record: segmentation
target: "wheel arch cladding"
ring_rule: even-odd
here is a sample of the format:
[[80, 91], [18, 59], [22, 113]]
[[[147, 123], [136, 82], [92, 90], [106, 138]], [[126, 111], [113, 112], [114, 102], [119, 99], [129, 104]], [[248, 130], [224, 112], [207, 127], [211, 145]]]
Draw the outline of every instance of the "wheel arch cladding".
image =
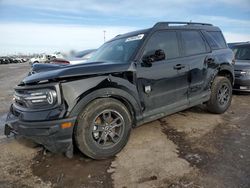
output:
[[211, 85], [216, 77], [217, 76], [223, 76], [228, 78], [232, 84], [233, 86], [235, 77], [234, 74], [234, 69], [232, 65], [227, 63], [223, 64], [220, 64], [216, 70], [214, 70], [209, 79], [209, 84], [210, 82], [209, 86], [211, 87]]
[[78, 102], [80, 95], [86, 92], [92, 90], [90, 89], [94, 88], [106, 79], [107, 79], [107, 76], [98, 76], [100, 77], [96, 77], [81, 79], [70, 81], [63, 83], [61, 83], [61, 86], [63, 98], [68, 107], [67, 110], [69, 112], [73, 109], [77, 102]]
[[91, 102], [96, 99], [101, 98], [107, 98], [109, 97], [114, 98], [118, 100], [124, 104], [128, 109], [130, 113], [134, 124], [136, 120], [139, 116], [140, 118], [141, 112], [140, 107], [138, 102], [132, 95], [125, 91], [121, 89], [117, 88], [102, 88], [93, 91], [87, 94], [86, 96], [82, 97], [74, 107], [70, 113], [69, 116], [70, 117], [78, 116], [81, 111]]
[[234, 71], [233, 67], [227, 64], [222, 64], [219, 69], [217, 75], [219, 76], [223, 76], [228, 78], [232, 84], [233, 86], [234, 82]]

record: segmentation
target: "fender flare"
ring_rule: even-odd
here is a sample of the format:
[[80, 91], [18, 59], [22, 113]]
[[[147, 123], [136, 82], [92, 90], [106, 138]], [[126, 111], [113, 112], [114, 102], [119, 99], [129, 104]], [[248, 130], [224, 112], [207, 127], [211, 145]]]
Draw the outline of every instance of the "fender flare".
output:
[[125, 101], [127, 104], [128, 105], [124, 104], [129, 108], [133, 108], [131, 109], [127, 109], [130, 110], [128, 111], [133, 110], [132, 114], [130, 115], [133, 115], [136, 121], [140, 120], [142, 118], [142, 114], [140, 104], [137, 98], [137, 101], [132, 95], [125, 91], [121, 89], [115, 88], [101, 88], [103, 89], [99, 89], [95, 90], [92, 92], [81, 98], [73, 108], [69, 114], [69, 117], [75, 117], [79, 115], [79, 114], [82, 110], [84, 108], [92, 101], [98, 98], [105, 98], [110, 97], [115, 98], [119, 100], [124, 103]]
[[234, 80], [235, 78], [234, 73], [234, 69], [232, 65], [227, 63], [223, 63], [225, 64], [221, 64], [216, 70], [212, 76], [210, 80], [210, 82], [209, 86], [210, 88], [216, 76], [218, 76], [219, 73], [223, 71], [225, 71], [229, 72], [232, 77], [232, 85], [234, 84]]
[[221, 64], [216, 75], [218, 75], [220, 72], [225, 71], [230, 74], [230, 75], [232, 79], [233, 80], [229, 80], [232, 82], [232, 86], [234, 84], [235, 76], [234, 72], [234, 68], [233, 68], [232, 64], [226, 63], [222, 63], [224, 64]]

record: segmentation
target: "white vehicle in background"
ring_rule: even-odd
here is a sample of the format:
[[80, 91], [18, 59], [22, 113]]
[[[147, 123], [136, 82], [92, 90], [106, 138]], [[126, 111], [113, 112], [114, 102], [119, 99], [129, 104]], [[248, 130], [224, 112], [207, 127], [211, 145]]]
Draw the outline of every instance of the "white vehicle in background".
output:
[[55, 64], [78, 64], [87, 62], [94, 54], [96, 51], [96, 49], [87, 49], [89, 50], [80, 51], [67, 58], [58, 58], [52, 59], [50, 63]]
[[34, 57], [30, 59], [29, 63], [31, 64], [38, 63], [49, 63], [50, 59], [51, 61], [51, 56], [49, 55], [44, 54], [40, 54], [40, 55]]
[[63, 59], [64, 58], [64, 54], [63, 56], [61, 52], [56, 52], [50, 55], [52, 59], [59, 58]]

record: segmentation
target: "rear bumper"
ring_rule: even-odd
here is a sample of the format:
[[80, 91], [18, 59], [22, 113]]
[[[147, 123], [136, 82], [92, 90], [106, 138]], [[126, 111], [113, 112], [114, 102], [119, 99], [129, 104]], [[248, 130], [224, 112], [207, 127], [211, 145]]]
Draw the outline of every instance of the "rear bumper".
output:
[[72, 142], [73, 126], [69, 127], [70, 128], [61, 128], [61, 124], [66, 122], [70, 122], [74, 126], [76, 119], [76, 117], [55, 120], [45, 121], [31, 121], [33, 122], [22, 121], [17, 117], [15, 116], [10, 112], [7, 117], [5, 127], [5, 135], [9, 135], [11, 132], [15, 134], [23, 135], [23, 136], [33, 140], [35, 142], [41, 144], [47, 149], [52, 152], [57, 153], [61, 153], [66, 152], [71, 146], [72, 148]]

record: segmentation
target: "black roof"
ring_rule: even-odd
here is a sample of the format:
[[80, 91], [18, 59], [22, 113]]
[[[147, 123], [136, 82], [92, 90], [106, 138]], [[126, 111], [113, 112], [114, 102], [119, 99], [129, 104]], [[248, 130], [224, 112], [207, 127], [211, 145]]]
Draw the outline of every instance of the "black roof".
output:
[[114, 38], [109, 41], [111, 41], [122, 38], [124, 38], [137, 35], [140, 34], [145, 34], [151, 31], [159, 30], [164, 29], [175, 29], [179, 30], [186, 29], [202, 30], [213, 31], [221, 31], [218, 27], [211, 25], [213, 24], [205, 23], [187, 22], [158, 22], [151, 28], [140, 30], [135, 31], [119, 35], [118, 35]]
[[153, 29], [184, 29], [201, 29], [211, 31], [219, 31], [221, 30], [217, 27], [212, 25], [213, 24], [205, 23], [189, 22], [157, 22], [153, 27]]

